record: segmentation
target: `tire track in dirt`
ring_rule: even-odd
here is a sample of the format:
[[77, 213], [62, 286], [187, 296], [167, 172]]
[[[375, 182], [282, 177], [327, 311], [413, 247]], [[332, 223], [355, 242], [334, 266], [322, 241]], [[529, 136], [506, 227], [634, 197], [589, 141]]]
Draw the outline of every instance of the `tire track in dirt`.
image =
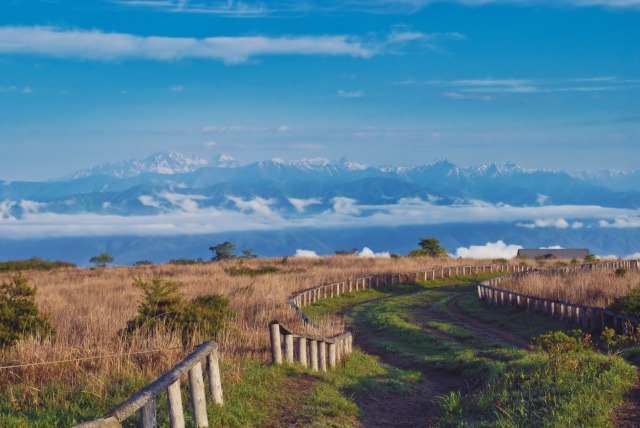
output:
[[360, 420], [365, 428], [386, 428], [401, 427], [412, 428], [432, 426], [439, 415], [438, 397], [454, 391], [468, 391], [465, 381], [440, 370], [426, 370], [424, 366], [410, 362], [392, 353], [386, 352], [373, 344], [374, 334], [362, 323], [355, 321], [350, 324], [354, 333], [354, 343], [367, 354], [377, 356], [381, 362], [387, 365], [405, 370], [420, 371], [424, 377], [410, 393], [405, 394], [376, 392], [367, 396], [355, 397], [361, 412]]
[[464, 313], [460, 308], [458, 302], [464, 295], [460, 293], [456, 293], [447, 303], [447, 307], [449, 314], [430, 307], [426, 307], [416, 313], [423, 315], [429, 320], [445, 322], [449, 323], [472, 334], [477, 337], [481, 337], [491, 340], [498, 340], [509, 346], [525, 349], [529, 347], [529, 342], [515, 334], [500, 328], [487, 324], [480, 324], [477, 319]]

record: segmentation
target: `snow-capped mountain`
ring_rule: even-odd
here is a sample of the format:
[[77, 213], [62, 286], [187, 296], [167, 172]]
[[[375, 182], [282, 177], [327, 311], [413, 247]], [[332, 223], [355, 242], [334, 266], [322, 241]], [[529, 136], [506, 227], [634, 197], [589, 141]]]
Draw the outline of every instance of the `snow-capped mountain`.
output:
[[[208, 165], [210, 161], [194, 156], [187, 156], [174, 152], [162, 152], [153, 155], [141, 160], [128, 160], [119, 162], [102, 164], [78, 171], [64, 178], [66, 180], [73, 180], [93, 176], [102, 175], [115, 177], [120, 179], [134, 177], [146, 173], [154, 173], [170, 175], [191, 172]], [[234, 162], [232, 158], [227, 159], [221, 157], [219, 161], [227, 163]]]
[[[274, 159], [243, 165], [224, 155], [209, 161], [176, 153], [160, 153], [141, 160], [132, 160], [101, 165], [77, 172], [63, 179], [40, 182], [0, 182], [0, 245], [15, 246], [8, 233], [45, 239], [60, 233], [56, 224], [66, 227], [70, 236], [89, 236], [93, 231], [108, 227], [110, 234], [120, 236], [118, 248], [127, 245], [127, 229], [132, 236], [145, 229], [144, 236], [159, 236], [182, 226], [185, 235], [199, 235], [210, 229], [224, 234], [231, 228], [269, 230], [277, 235], [278, 227], [287, 238], [278, 249], [300, 244], [301, 234], [311, 234], [309, 239], [332, 239], [336, 247], [352, 248], [360, 243], [346, 240], [349, 235], [371, 240], [372, 235], [364, 230], [371, 222], [389, 219], [388, 226], [378, 226], [377, 238], [397, 242], [397, 234], [384, 232], [404, 223], [412, 237], [420, 225], [431, 231], [435, 224], [455, 238], [449, 245], [469, 245], [483, 239], [503, 239], [507, 229], [511, 236], [533, 245], [597, 246], [611, 254], [629, 254], [637, 251], [635, 244], [640, 241], [640, 215], [640, 172], [578, 172], [527, 169], [513, 163], [461, 167], [443, 158], [415, 167], [369, 166], [343, 158], [334, 161], [323, 158], [292, 160]], [[473, 235], [457, 234], [463, 224], [477, 222]], [[349, 226], [350, 234], [339, 233], [334, 236], [329, 230], [344, 224]], [[175, 238], [173, 246], [188, 253], [187, 241]], [[448, 218], [461, 207], [468, 210], [465, 217]], [[595, 211], [603, 214], [585, 221], [581, 214]], [[273, 236], [260, 242], [274, 252]], [[38, 238], [23, 248], [38, 250]], [[531, 211], [551, 218], [531, 218]], [[511, 221], [506, 221], [498, 211], [504, 209]], [[246, 239], [250, 241], [257, 233], [247, 231]], [[521, 215], [528, 217], [525, 222], [512, 217]], [[139, 244], [137, 252], [144, 251], [145, 245]]]

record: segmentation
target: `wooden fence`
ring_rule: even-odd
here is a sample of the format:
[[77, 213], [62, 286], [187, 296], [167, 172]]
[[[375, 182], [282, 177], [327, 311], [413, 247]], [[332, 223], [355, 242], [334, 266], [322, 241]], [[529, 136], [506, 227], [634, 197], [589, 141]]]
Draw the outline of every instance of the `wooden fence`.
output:
[[374, 288], [387, 285], [406, 283], [414, 281], [426, 281], [455, 276], [502, 272], [507, 273], [513, 273], [530, 271], [535, 268], [525, 266], [501, 264], [490, 264], [492, 265], [447, 267], [423, 271], [406, 273], [372, 275], [314, 287], [295, 294], [287, 301], [301, 317], [307, 321], [300, 308], [314, 303], [321, 299], [338, 297], [346, 293]]
[[[288, 302], [305, 323], [312, 323], [302, 311], [303, 307], [314, 303], [321, 299], [332, 298], [348, 293], [361, 291], [382, 286], [406, 283], [413, 281], [425, 281], [463, 275], [470, 275], [489, 272], [519, 273], [531, 270], [531, 267], [502, 264], [490, 264], [492, 265], [447, 267], [416, 272], [372, 275], [318, 286], [302, 291], [291, 296]], [[294, 333], [277, 321], [272, 321], [270, 325], [270, 332], [272, 359], [275, 364], [283, 364], [283, 348], [286, 362], [291, 363], [297, 362], [316, 371], [335, 367], [343, 358], [351, 352], [353, 339], [352, 334], [347, 331], [331, 338], [324, 338], [316, 336]], [[297, 346], [293, 345], [297, 340]]]
[[156, 404], [158, 396], [166, 390], [171, 428], [184, 428], [185, 423], [180, 384], [180, 379], [188, 373], [190, 396], [194, 422], [197, 427], [208, 427], [208, 421], [206, 403], [207, 401], [201, 362], [206, 358], [211, 400], [218, 405], [223, 405], [223, 393], [221, 384], [218, 349], [217, 342], [209, 341], [198, 346], [194, 352], [155, 381], [107, 413], [104, 417], [77, 425], [73, 428], [121, 428], [124, 421], [140, 410], [140, 425], [144, 428], [157, 427], [156, 414]]
[[[346, 356], [352, 352], [352, 347], [353, 339], [352, 334], [348, 331], [336, 336], [329, 338], [325, 338], [317, 336], [294, 333], [276, 320], [270, 323], [270, 334], [272, 359], [275, 364], [283, 364], [283, 345], [284, 347], [284, 361], [291, 364], [296, 362], [315, 371], [325, 371], [329, 368], [335, 368]], [[294, 346], [294, 340], [297, 340], [297, 346]]]
[[[491, 279], [481, 282], [478, 286], [478, 299], [493, 307], [504, 307], [520, 309], [544, 315], [562, 322], [566, 322], [591, 332], [598, 332], [607, 327], [613, 328], [619, 334], [627, 334], [640, 328], [640, 320], [609, 310], [591, 306], [580, 305], [558, 300], [544, 298], [518, 293], [497, 287], [505, 279], [516, 277], [516, 278], [531, 274], [532, 272], [522, 272]], [[638, 260], [621, 260], [608, 262], [587, 264], [578, 266], [541, 270], [537, 270], [533, 273], [540, 275], [557, 275], [582, 270], [615, 270], [620, 268], [627, 269], [638, 269]]]

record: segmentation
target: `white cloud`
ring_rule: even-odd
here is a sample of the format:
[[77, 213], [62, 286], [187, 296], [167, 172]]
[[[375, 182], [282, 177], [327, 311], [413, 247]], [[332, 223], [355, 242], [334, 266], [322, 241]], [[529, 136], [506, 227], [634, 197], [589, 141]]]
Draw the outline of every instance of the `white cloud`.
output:
[[333, 204], [333, 210], [336, 214], [351, 215], [360, 215], [360, 210], [357, 206], [357, 200], [351, 198], [343, 197], [335, 197], [330, 200]]
[[160, 209], [161, 207], [160, 202], [155, 199], [151, 196], [147, 195], [142, 195], [138, 197], [138, 199], [143, 205]]
[[485, 101], [519, 95], [576, 92], [596, 92], [640, 90], [639, 82], [621, 78], [596, 76], [588, 78], [544, 79], [491, 79], [439, 80], [417, 81], [413, 79], [396, 83], [400, 86], [443, 88], [445, 97], [457, 100], [480, 100]]
[[159, 195], [159, 196], [165, 199], [175, 206], [186, 212], [190, 212], [194, 213], [199, 210], [199, 206], [196, 200], [204, 200], [209, 199], [205, 196], [199, 195], [189, 195], [174, 193], [165, 192]]
[[21, 200], [19, 204], [20, 208], [22, 208], [23, 211], [27, 213], [34, 213], [38, 212], [41, 208], [47, 207], [47, 203], [38, 202], [34, 201], [26, 200]]
[[364, 91], [361, 90], [351, 91], [338, 90], [338, 96], [342, 98], [360, 98], [364, 96]]
[[545, 205], [549, 200], [549, 196], [541, 194], [538, 194], [537, 197], [536, 202], [540, 205]]
[[470, 100], [479, 101], [489, 101], [493, 100], [493, 97], [486, 95], [482, 95], [464, 94], [457, 92], [447, 92], [443, 93], [444, 97], [456, 100], [466, 101]]
[[14, 219], [14, 218], [11, 214], [11, 210], [16, 204], [15, 202], [8, 200], [2, 200], [4, 201], [0, 201], [0, 219]]
[[537, 219], [532, 223], [518, 223], [517, 226], [530, 229], [539, 228], [551, 228], [566, 229], [570, 227], [574, 228], [578, 228], [582, 227], [582, 223], [578, 222], [571, 224], [563, 218], [558, 218], [556, 219]]
[[181, 85], [173, 85], [170, 87], [170, 91], [173, 92], [182, 92], [184, 89], [185, 88]]
[[357, 253], [360, 258], [390, 258], [390, 253], [388, 252], [375, 253], [370, 249], [368, 247], [364, 247], [361, 252]]
[[317, 258], [319, 257], [317, 253], [316, 252], [311, 250], [307, 250], [297, 249], [295, 254], [294, 257], [307, 258]]
[[640, 259], [640, 252], [636, 252], [636, 253], [631, 254], [624, 257], [624, 259], [633, 260], [635, 260]]
[[274, 204], [276, 200], [270, 199], [266, 199], [259, 197], [246, 201], [241, 198], [232, 196], [227, 196], [227, 198], [235, 203], [236, 207], [242, 211], [252, 211], [256, 213], [260, 214], [266, 217], [271, 217], [274, 213], [271, 209], [270, 206]]
[[303, 213], [306, 209], [309, 206], [322, 203], [322, 200], [319, 198], [302, 199], [294, 198], [288, 198], [288, 200], [294, 207], [298, 213]]
[[[108, 33], [98, 30], [63, 29], [52, 27], [38, 26], [30, 27], [0, 27], [0, 53], [38, 55], [62, 58], [93, 60], [145, 59], [160, 61], [173, 61], [188, 58], [197, 58], [219, 60], [229, 64], [243, 63], [254, 57], [278, 55], [312, 55], [347, 56], [367, 58], [388, 53], [407, 43], [416, 39], [418, 34], [423, 38], [429, 40], [447, 35], [395, 32], [379, 40], [348, 35], [285, 36], [279, 37], [249, 36], [194, 38], [184, 37], [141, 36], [124, 33]], [[184, 89], [179, 85], [173, 85], [170, 90], [179, 91]], [[344, 93], [357, 96], [361, 91]]]
[[631, 216], [627, 215], [618, 217], [611, 221], [603, 220], [598, 222], [599, 226], [605, 228], [640, 228], [640, 217], [636, 216]]
[[507, 245], [501, 240], [494, 243], [489, 242], [482, 246], [471, 245], [469, 248], [461, 247], [456, 249], [455, 257], [469, 258], [472, 259], [491, 259], [504, 258], [508, 259], [516, 257], [518, 250], [524, 248], [519, 245]]

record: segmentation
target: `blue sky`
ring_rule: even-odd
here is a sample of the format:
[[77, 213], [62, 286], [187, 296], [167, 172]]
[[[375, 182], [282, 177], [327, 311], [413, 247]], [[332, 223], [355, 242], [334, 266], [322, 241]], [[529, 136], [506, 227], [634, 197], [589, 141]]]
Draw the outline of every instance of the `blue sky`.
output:
[[418, 165], [442, 156], [462, 165], [513, 161], [530, 168], [602, 169], [638, 169], [640, 147], [640, 0], [530, 1], [523, 0], [435, 1], [406, 0], [280, 1], [266, 2], [141, 0], [103, 1], [13, 1], [0, 3], [0, 180], [37, 180], [62, 176], [72, 171], [103, 162], [145, 157], [158, 151], [171, 150], [208, 157], [230, 154], [242, 164], [275, 157], [290, 159], [343, 156], [369, 164]]

